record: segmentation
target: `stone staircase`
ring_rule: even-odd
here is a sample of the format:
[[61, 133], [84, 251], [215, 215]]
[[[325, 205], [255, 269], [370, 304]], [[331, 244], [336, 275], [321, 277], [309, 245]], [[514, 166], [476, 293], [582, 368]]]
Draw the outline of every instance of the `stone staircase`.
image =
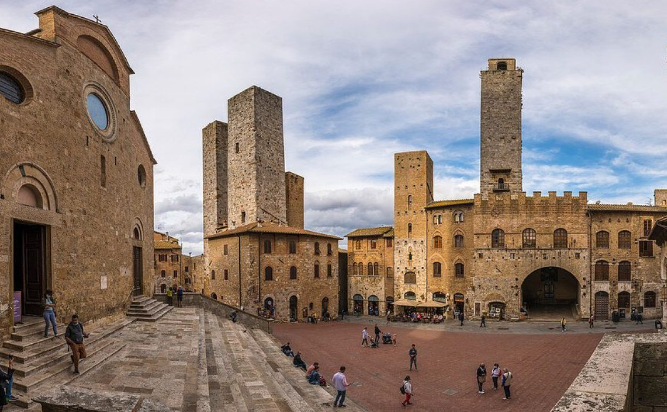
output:
[[91, 334], [86, 341], [87, 358], [81, 362], [80, 369], [82, 375], [73, 375], [69, 348], [64, 339], [66, 325], [58, 325], [59, 337], [55, 338], [50, 330], [50, 337], [44, 338], [44, 319], [37, 317], [26, 317], [23, 324], [16, 325], [10, 339], [4, 342], [0, 351], [0, 356], [3, 360], [3, 368], [6, 368], [8, 357], [13, 354], [15, 371], [12, 394], [19, 399], [13, 404], [26, 408], [32, 404], [30, 397], [44, 387], [51, 387], [61, 384], [65, 384], [81, 376], [98, 365], [123, 348], [124, 344], [106, 338], [133, 321], [124, 319], [98, 330], [88, 325], [85, 330]]
[[[305, 373], [292, 365], [292, 359], [285, 356], [271, 336], [261, 330], [250, 329], [243, 325], [203, 312], [205, 328], [205, 362], [208, 373], [208, 381], [204, 388], [199, 388], [198, 393], [207, 392], [210, 411], [250, 411], [261, 410], [284, 411], [327, 411], [331, 409], [334, 396], [322, 387], [309, 384], [305, 378]], [[348, 410], [355, 411], [364, 410], [347, 399]]]
[[161, 318], [167, 313], [173, 309], [173, 307], [169, 305], [147, 297], [142, 295], [142, 296], [133, 297], [130, 307], [126, 315], [131, 318], [141, 321], [155, 322]]

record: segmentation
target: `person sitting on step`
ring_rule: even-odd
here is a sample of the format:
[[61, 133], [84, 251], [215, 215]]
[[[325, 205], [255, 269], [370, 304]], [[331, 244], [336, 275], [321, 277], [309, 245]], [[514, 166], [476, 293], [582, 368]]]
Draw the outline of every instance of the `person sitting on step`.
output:
[[303, 369], [303, 371], [306, 371], [307, 370], [307, 366], [305, 362], [301, 359], [301, 353], [299, 352], [297, 352], [294, 358], [293, 363], [294, 366]]

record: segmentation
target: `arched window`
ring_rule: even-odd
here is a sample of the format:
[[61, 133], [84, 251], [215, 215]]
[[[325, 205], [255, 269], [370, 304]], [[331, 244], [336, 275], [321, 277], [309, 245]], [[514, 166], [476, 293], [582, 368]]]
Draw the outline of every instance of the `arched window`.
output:
[[295, 266], [291, 266], [290, 269], [290, 279], [292, 280], [296, 280], [297, 278], [297, 268]]
[[596, 234], [596, 246], [597, 248], [601, 248], [608, 249], [609, 247], [609, 232], [605, 231], [598, 231]]
[[408, 207], [409, 209], [412, 205], [412, 195], [408, 195], [407, 201], [408, 205]]
[[327, 277], [332, 277], [332, 266], [331, 264], [327, 264]]
[[377, 262], [375, 262], [373, 266], [373, 275], [375, 276], [379, 275], [379, 263]]
[[43, 202], [42, 197], [38, 189], [34, 186], [30, 184], [25, 184], [20, 187], [17, 196], [18, 203], [28, 206], [43, 209]]
[[268, 265], [265, 269], [265, 280], [268, 281], [272, 281], [273, 279], [273, 272], [271, 267], [269, 266]]
[[327, 255], [330, 256], [332, 255], [332, 247], [331, 243], [327, 243]]
[[595, 263], [595, 280], [598, 281], [608, 281], [609, 279], [609, 265], [607, 261], [600, 260]]
[[505, 246], [505, 242], [504, 231], [501, 229], [495, 229], [492, 231], [491, 242], [491, 247], [494, 248], [504, 248]]
[[499, 178], [497, 182], [498, 187], [496, 188], [499, 190], [505, 190], [505, 182], [503, 178]]
[[522, 247], [525, 248], [535, 248], [536, 246], [536, 232], [533, 228], [528, 228], [523, 230], [522, 235]]
[[433, 265], [433, 276], [436, 277], [441, 277], [441, 263], [439, 262], [434, 262]]
[[217, 300], [217, 294], [213, 292], [212, 294], [211, 292], [211, 298], [212, 298], [216, 300]]
[[362, 249], [361, 248], [361, 242], [360, 240], [356, 240], [355, 243], [355, 248], [358, 250]]
[[507, 70], [507, 62], [503, 61], [501, 61], [497, 63], [497, 70], [503, 71]]
[[464, 264], [459, 262], [455, 264], [455, 277], [458, 278], [463, 278], [465, 275], [464, 268]]
[[458, 234], [454, 236], [454, 247], [459, 248], [465, 247], [464, 246], [464, 239], [463, 235], [459, 234]]
[[621, 261], [618, 265], [618, 281], [631, 281], [631, 262], [627, 261]]
[[412, 259], [412, 249], [410, 246], [408, 249], [408, 259], [411, 263]]
[[166, 272], [165, 270], [161, 270], [161, 277], [164, 278], [166, 277]]
[[18, 104], [23, 103], [25, 96], [21, 83], [12, 76], [5, 72], [0, 71], [0, 94], [13, 103]]
[[621, 308], [629, 308], [630, 306], [630, 300], [631, 296], [629, 292], [620, 292], [618, 295], [618, 307]]
[[446, 302], [446, 294], [441, 292], [434, 292], [433, 295], [433, 300], [435, 301], [442, 302]]
[[435, 236], [433, 239], [433, 247], [437, 249], [441, 249], [442, 247], [442, 237], [440, 236]]
[[273, 252], [271, 252], [272, 247], [271, 242], [270, 240], [264, 240], [264, 252], [265, 254], [269, 254]]
[[631, 236], [631, 232], [626, 230], [625, 230], [618, 232], [618, 248], [621, 249], [631, 249], [631, 242], [632, 244]]
[[363, 263], [359, 262], [358, 265], [358, 275], [361, 276], [363, 275], [363, 267], [364, 267]]
[[146, 173], [145, 169], [143, 165], [139, 165], [138, 168], [137, 172], [138, 182], [140, 186], [140, 187], [145, 188], [146, 186]]
[[404, 283], [407, 284], [415, 284], [416, 282], [416, 276], [415, 272], [406, 272], [404, 276]]
[[647, 308], [655, 308], [656, 306], [656, 293], [652, 291], [649, 291], [644, 294], [644, 307]]
[[318, 278], [320, 277], [319, 270], [319, 263], [315, 263], [314, 266], [314, 278]]
[[464, 215], [462, 211], [455, 211], [453, 215], [454, 217], [454, 222], [456, 223], [460, 223], [464, 221]]
[[410, 223], [409, 222], [407, 227], [408, 229], [408, 235], [411, 235], [412, 233], [412, 224]]
[[409, 291], [404, 294], [404, 298], [408, 300], [416, 300], [416, 296], [415, 292]]
[[297, 252], [296, 241], [292, 240], [290, 241], [289, 242], [289, 253], [292, 254], [296, 254]]
[[373, 265], [370, 261], [368, 264], [368, 276], [373, 276], [374, 274], [373, 269]]
[[320, 247], [319, 242], [315, 242], [314, 245], [314, 251], [315, 255], [320, 255]]
[[141, 235], [140, 231], [138, 227], [135, 227], [133, 231], [133, 238], [136, 240], [141, 240]]
[[554, 231], [553, 240], [553, 247], [556, 248], [567, 248], [568, 246], [568, 237], [567, 232], [564, 228], [559, 228]]

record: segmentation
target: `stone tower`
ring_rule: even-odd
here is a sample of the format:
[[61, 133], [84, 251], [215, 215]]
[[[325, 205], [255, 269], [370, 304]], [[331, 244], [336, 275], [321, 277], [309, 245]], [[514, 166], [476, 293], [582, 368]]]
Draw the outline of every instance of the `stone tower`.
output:
[[282, 102], [281, 98], [254, 85], [228, 100], [228, 116], [229, 122], [228, 141], [228, 223], [231, 228], [258, 221], [270, 222], [287, 225], [286, 206]]
[[227, 210], [228, 206], [227, 191], [227, 184], [228, 124], [218, 121], [213, 121], [202, 130], [203, 142], [203, 201], [204, 235], [214, 234], [219, 227], [227, 227]]
[[481, 72], [481, 128], [480, 194], [485, 195], [495, 192], [509, 192], [513, 193], [522, 192], [522, 125], [521, 121], [522, 99], [522, 78], [523, 70], [516, 67], [516, 60], [511, 58], [488, 59], [488, 70]]
[[286, 203], [287, 222], [289, 226], [304, 229], [304, 178], [291, 172], [287, 172], [285, 175]]
[[426, 301], [426, 254], [427, 242], [426, 236], [427, 224], [425, 208], [433, 199], [433, 162], [426, 151], [395, 153], [394, 218], [394, 231], [395, 247], [394, 251], [395, 283], [396, 299], [403, 299], [406, 292], [413, 292], [417, 300]]

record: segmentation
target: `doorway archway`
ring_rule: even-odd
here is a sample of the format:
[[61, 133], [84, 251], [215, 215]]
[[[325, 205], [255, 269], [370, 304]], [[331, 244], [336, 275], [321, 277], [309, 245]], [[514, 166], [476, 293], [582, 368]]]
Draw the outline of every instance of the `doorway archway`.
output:
[[378, 316], [379, 314], [379, 298], [374, 295], [370, 295], [368, 299], [368, 314], [372, 316]]
[[576, 277], [568, 271], [559, 267], [544, 267], [534, 271], [527, 276], [524, 280], [521, 287], [522, 297], [522, 305], [525, 305], [529, 316], [535, 318], [559, 319], [563, 317], [572, 318], [576, 312], [576, 306], [579, 302], [579, 296], [580, 284]]
[[362, 314], [363, 312], [363, 299], [362, 295], [356, 293], [353, 297], [353, 313], [356, 314]]
[[298, 318], [298, 311], [297, 307], [298, 301], [296, 296], [291, 296], [289, 300], [289, 306], [290, 320], [296, 322]]

